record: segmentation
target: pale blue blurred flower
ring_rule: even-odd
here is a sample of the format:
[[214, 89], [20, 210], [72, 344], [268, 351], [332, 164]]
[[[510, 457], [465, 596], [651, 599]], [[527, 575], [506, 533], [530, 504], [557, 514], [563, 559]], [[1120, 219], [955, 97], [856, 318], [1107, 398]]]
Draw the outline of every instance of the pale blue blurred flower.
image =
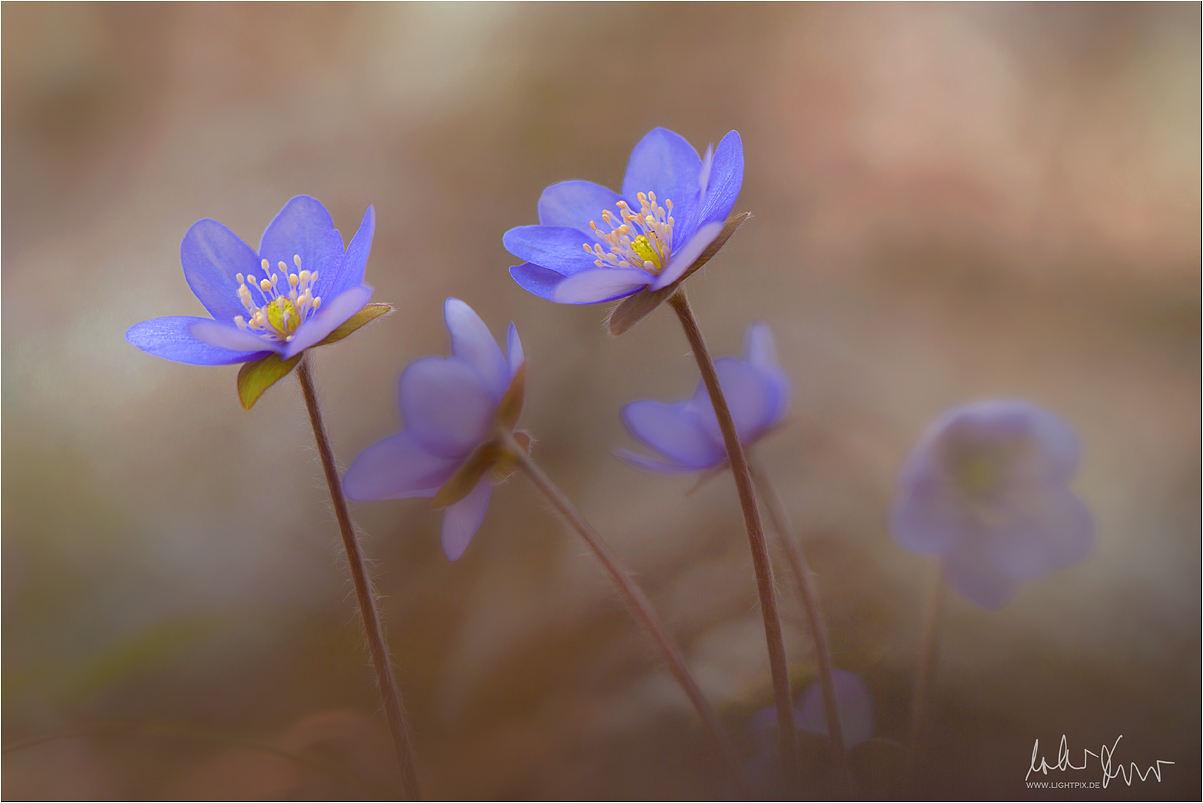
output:
[[[875, 710], [868, 689], [857, 675], [847, 670], [835, 669], [832, 676], [845, 746], [850, 748], [872, 739], [875, 729]], [[754, 713], [748, 726], [758, 753], [746, 766], [747, 773], [760, 790], [766, 793], [780, 792], [780, 756], [777, 742], [774, 736], [778, 722], [775, 706], [769, 706]], [[824, 736], [828, 733], [821, 685], [816, 679], [802, 698], [801, 707], [793, 710], [794, 725], [801, 730]]]
[[675, 282], [720, 234], [742, 186], [744, 159], [739, 133], [732, 131], [701, 157], [685, 138], [662, 127], [648, 133], [632, 150], [620, 194], [587, 180], [564, 181], [546, 188], [538, 202], [539, 225], [513, 228], [502, 237], [507, 250], [525, 262], [509, 269], [514, 280], [525, 289], [548, 300], [570, 304], [591, 304], [622, 298], [644, 289], [659, 290]]
[[[875, 728], [875, 711], [868, 689], [856, 674], [847, 670], [833, 669], [832, 676], [845, 746], [850, 748], [872, 738]], [[825, 736], [828, 730], [821, 685], [817, 680], [810, 685], [802, 700], [801, 707], [793, 709], [795, 725], [802, 730]], [[772, 748], [771, 731], [777, 724], [776, 710], [773, 705], [756, 711], [749, 723], [749, 727], [760, 750], [764, 752]]]
[[[481, 318], [465, 302], [449, 297], [444, 306], [445, 323], [450, 334], [453, 357], [429, 357], [415, 361], [404, 370], [398, 384], [399, 408], [408, 428], [365, 449], [347, 470], [342, 484], [349, 499], [362, 501], [434, 496], [496, 432], [499, 406], [524, 361], [522, 346], [513, 322], [507, 334], [508, 361]], [[449, 560], [460, 558], [483, 520], [491, 492], [491, 477], [484, 471], [477, 482], [459, 499], [444, 510], [441, 528], [442, 543]]]
[[314, 198], [299, 195], [288, 202], [266, 228], [257, 253], [228, 228], [214, 220], [204, 218], [191, 226], [182, 241], [180, 253], [186, 282], [213, 318], [175, 316], [147, 320], [128, 329], [126, 341], [156, 356], [190, 364], [215, 365], [250, 362], [276, 353], [285, 361], [318, 344], [368, 303], [374, 289], [363, 282], [374, 233], [374, 208], [368, 207], [358, 231], [347, 248], [325, 207]]
[[[873, 703], [867, 688], [858, 676], [848, 670], [834, 669], [832, 675], [843, 738], [846, 747], [850, 748], [872, 738], [875, 728], [875, 715]], [[800, 729], [827, 736], [828, 727], [821, 685], [817, 680], [809, 688], [803, 699], [801, 709], [795, 713], [795, 722]]]
[[1029, 402], [995, 399], [950, 409], [928, 428], [905, 462], [899, 478], [899, 492], [891, 513], [891, 533], [896, 542], [914, 552], [939, 556], [947, 583], [959, 594], [985, 608], [996, 610], [1012, 598], [1022, 583], [1084, 561], [1094, 541], [1094, 521], [1088, 509], [1068, 487], [1079, 463], [1079, 444], [1075, 433], [1061, 418]]
[[[646, 400], [632, 402], [623, 408], [621, 417], [629, 433], [660, 454], [663, 459], [645, 457], [626, 450], [617, 450], [618, 456], [639, 467], [663, 473], [688, 473], [715, 467], [727, 459], [726, 450], [709, 395], [700, 381], [692, 398], [674, 403]], [[742, 443], [747, 447], [784, 419], [791, 395], [790, 383], [778, 364], [772, 335], [766, 323], [754, 323], [746, 329], [743, 359], [726, 358], [715, 361], [715, 367]]]

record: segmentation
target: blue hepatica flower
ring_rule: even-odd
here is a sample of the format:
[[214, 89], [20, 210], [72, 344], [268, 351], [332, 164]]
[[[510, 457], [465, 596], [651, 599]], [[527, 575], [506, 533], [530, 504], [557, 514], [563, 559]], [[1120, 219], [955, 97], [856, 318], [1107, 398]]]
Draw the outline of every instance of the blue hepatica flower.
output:
[[285, 361], [318, 344], [367, 304], [374, 289], [363, 282], [376, 222], [372, 206], [367, 209], [360, 228], [344, 252], [343, 239], [323, 205], [314, 198], [299, 195], [288, 202], [265, 229], [257, 253], [228, 228], [212, 219], [201, 219], [188, 230], [181, 245], [181, 260], [186, 280], [212, 318], [176, 316], [153, 319], [129, 328], [126, 341], [156, 356], [190, 364], [217, 365], [249, 362], [275, 354]]
[[[492, 482], [504, 475], [505, 458], [491, 450], [500, 425], [511, 430], [521, 409], [523, 350], [515, 326], [511, 322], [507, 337], [508, 361], [479, 316], [465, 302], [449, 297], [444, 306], [444, 320], [451, 336], [453, 357], [427, 357], [410, 364], [401, 375], [398, 388], [399, 408], [408, 428], [365, 449], [347, 470], [343, 483], [347, 496], [356, 501], [395, 499], [448, 496], [441, 527], [442, 543], [449, 560], [459, 559], [482, 522], [489, 501]], [[524, 445], [530, 444], [524, 433], [514, 433], [515, 440]], [[457, 493], [447, 489], [467, 476]], [[516, 396], [517, 404], [506, 404]]]
[[658, 290], [675, 283], [719, 235], [739, 193], [744, 169], [742, 145], [738, 132], [732, 131], [702, 157], [682, 136], [659, 127], [645, 136], [632, 151], [620, 194], [592, 182], [580, 180], [562, 182], [546, 188], [538, 202], [539, 225], [513, 228], [503, 236], [505, 248], [524, 262], [509, 269], [516, 282], [535, 295], [563, 304], [592, 304], [621, 298], [645, 289]]
[[1079, 445], [1075, 433], [1062, 419], [1037, 406], [1023, 401], [993, 400], [950, 409], [929, 427], [905, 462], [899, 478], [899, 493], [890, 516], [893, 540], [916, 553], [939, 555], [947, 583], [959, 594], [985, 608], [996, 609], [1008, 602], [1022, 583], [1080, 562], [1087, 556], [1094, 539], [1094, 523], [1089, 511], [1068, 486], [1079, 464]]
[[[727, 459], [724, 443], [708, 392], [700, 381], [692, 398], [674, 403], [646, 400], [632, 402], [622, 409], [622, 419], [630, 434], [660, 454], [663, 459], [649, 458], [623, 450], [616, 452], [623, 459], [642, 468], [665, 473], [688, 473], [713, 468]], [[790, 384], [777, 362], [773, 337], [767, 325], [757, 322], [746, 330], [743, 359], [726, 358], [715, 361], [715, 367], [742, 443], [749, 446], [782, 421], [789, 404]]]

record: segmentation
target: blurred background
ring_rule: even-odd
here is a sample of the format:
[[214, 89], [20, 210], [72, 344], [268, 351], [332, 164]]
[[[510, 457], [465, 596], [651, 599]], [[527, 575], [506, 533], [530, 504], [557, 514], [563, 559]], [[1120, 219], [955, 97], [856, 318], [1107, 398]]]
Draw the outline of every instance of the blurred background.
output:
[[[892, 795], [930, 563], [892, 544], [885, 524], [898, 466], [925, 425], [949, 406], [994, 396], [1033, 400], [1071, 421], [1086, 446], [1076, 488], [1098, 517], [1098, 542], [1088, 562], [1029, 584], [999, 613], [949, 599], [922, 791], [934, 797], [1022, 797], [1033, 741], [1094, 750], [1122, 735], [1116, 761], [1173, 761], [1161, 778], [1089, 792], [1085, 798], [1200, 796], [1200, 9], [1197, 4], [1099, 5], [485, 4], [3, 4], [3, 726], [5, 798], [387, 797], [396, 781], [335, 525], [297, 384], [290, 376], [244, 413], [235, 394], [236, 367], [200, 368], [154, 359], [124, 342], [127, 327], [152, 316], [204, 314], [181, 275], [178, 244], [193, 221], [212, 216], [253, 244], [288, 197], [303, 193], [322, 199], [348, 240], [369, 203], [379, 218], [367, 279], [398, 312], [313, 356], [328, 425], [342, 462], [400, 427], [393, 387], [404, 364], [448, 349], [440, 302], [452, 295], [471, 303], [498, 336], [516, 321], [531, 363], [524, 425], [537, 439], [534, 455], [640, 577], [749, 762], [758, 750], [747, 720], [772, 697], [746, 539], [729, 475], [686, 497], [693, 480], [641, 474], [609, 454], [630, 442], [617, 413], [631, 399], [688, 397], [698, 377], [676, 320], [662, 310], [618, 340], [603, 333], [604, 307], [561, 307], [527, 294], [509, 279], [502, 232], [532, 222], [543, 186], [575, 177], [619, 187], [630, 149], [652, 126], [668, 126], [701, 148], [738, 128], [748, 164], [738, 210], [756, 215], [688, 287], [715, 354], [737, 354], [748, 322], [768, 321], [794, 388], [793, 423], [760, 447], [817, 571], [838, 665], [863, 677], [877, 705], [877, 741], [853, 754], [863, 795]], [[519, 476], [496, 490], [484, 524], [462, 560], [448, 563], [438, 541], [438, 516], [420, 500], [356, 504], [415, 735], [421, 779], [430, 798], [711, 798], [729, 794], [686, 701], [584, 547]], [[789, 584], [780, 582], [796, 693], [815, 679], [810, 649]], [[1097, 765], [1059, 780], [1098, 780]]]

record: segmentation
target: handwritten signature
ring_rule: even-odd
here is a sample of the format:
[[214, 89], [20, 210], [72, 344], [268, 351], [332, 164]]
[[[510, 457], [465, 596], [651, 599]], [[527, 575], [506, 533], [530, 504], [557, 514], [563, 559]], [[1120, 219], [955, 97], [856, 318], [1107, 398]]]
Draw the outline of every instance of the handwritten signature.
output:
[[1102, 745], [1098, 753], [1083, 748], [1083, 761], [1080, 767], [1071, 762], [1066, 736], [1062, 735], [1055, 764], [1049, 765], [1045, 758], [1039, 755], [1039, 739], [1035, 740], [1029, 769], [1025, 781], [1036, 771], [1046, 775], [1051, 770], [1086, 770], [1089, 755], [1099, 759], [1102, 772], [1102, 785], [1105, 789], [1113, 778], [1120, 777], [1130, 787], [1134, 778], [1139, 778], [1142, 782], [1147, 780], [1149, 776], [1155, 776], [1157, 781], [1161, 782], [1161, 765], [1174, 765], [1172, 761], [1157, 760], [1143, 773], [1134, 761], [1126, 767], [1123, 763], [1116, 764], [1113, 771], [1113, 755], [1119, 741], [1123, 738], [1121, 734], [1111, 746]]

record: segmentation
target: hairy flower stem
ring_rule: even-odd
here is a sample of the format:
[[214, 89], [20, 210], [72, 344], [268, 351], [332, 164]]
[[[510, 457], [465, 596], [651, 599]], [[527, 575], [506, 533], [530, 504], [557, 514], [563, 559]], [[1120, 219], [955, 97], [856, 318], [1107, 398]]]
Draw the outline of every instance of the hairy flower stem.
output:
[[503, 445], [538, 490], [582, 538], [597, 557], [621, 593], [635, 617], [649, 632], [662, 654], [670, 670], [693, 705], [740, 789], [741, 794], [747, 793], [741, 762], [716, 713], [704, 696], [688, 669], [681, 651], [671, 639], [647, 597], [619, 562], [599, 535], [583, 517], [568, 498], [556, 487], [508, 432], [502, 432]]
[[755, 453], [748, 450], [750, 469], [762, 501], [765, 505], [799, 592], [801, 607], [807, 618], [813, 640], [828, 729], [839, 787], [845, 795], [851, 794], [851, 779], [833, 677], [833, 666], [828, 636], [809, 568], [804, 555], [795, 540], [794, 531], [782, 499], [769, 479]]
[[353, 580], [378, 686], [393, 740], [397, 760], [401, 771], [404, 800], [420, 800], [420, 792], [412, 749], [400, 693], [394, 675], [384, 633], [376, 607], [376, 596], [349, 513], [333, 452], [323, 421], [309, 364], [309, 356], [305, 354], [296, 369], [312, 425]]
[[920, 745], [925, 731], [931, 691], [934, 681], [938, 661], [939, 641], [939, 627], [943, 612], [946, 586], [941, 572], [937, 571], [927, 602], [925, 617], [920, 642], [920, 655], [913, 693], [911, 709], [911, 724], [905, 752], [902, 789], [904, 794], [909, 794], [915, 781]]
[[748, 463], [726, 400], [721, 388], [712, 358], [682, 286], [669, 301], [676, 312], [685, 332], [713, 406], [731, 465], [747, 531], [765, 629], [784, 764], [791, 786], [799, 784], [801, 780], [797, 736], [793, 719], [792, 693], [777, 603], [772, 569]]

